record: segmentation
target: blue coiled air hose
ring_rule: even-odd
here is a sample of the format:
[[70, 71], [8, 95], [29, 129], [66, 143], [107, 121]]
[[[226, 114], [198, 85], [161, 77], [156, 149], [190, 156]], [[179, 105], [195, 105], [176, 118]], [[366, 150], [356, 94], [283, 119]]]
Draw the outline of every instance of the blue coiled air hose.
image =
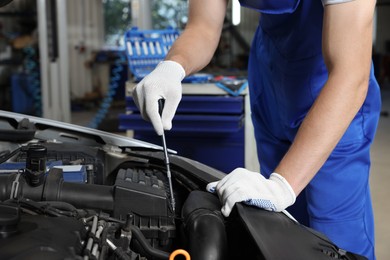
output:
[[38, 116], [42, 116], [42, 102], [40, 82], [40, 74], [39, 65], [37, 61], [37, 53], [34, 47], [28, 46], [23, 49], [25, 54], [26, 54], [24, 68], [26, 75], [28, 76], [29, 88], [31, 96], [32, 96], [33, 102], [34, 115]]
[[101, 104], [99, 109], [94, 117], [89, 124], [88, 127], [96, 129], [103, 120], [108, 112], [109, 109], [112, 103], [114, 96], [116, 95], [120, 80], [121, 80], [121, 73], [123, 70], [123, 65], [126, 61], [126, 59], [125, 55], [118, 51], [117, 56], [118, 56], [115, 60], [110, 79], [110, 82], [108, 90]]

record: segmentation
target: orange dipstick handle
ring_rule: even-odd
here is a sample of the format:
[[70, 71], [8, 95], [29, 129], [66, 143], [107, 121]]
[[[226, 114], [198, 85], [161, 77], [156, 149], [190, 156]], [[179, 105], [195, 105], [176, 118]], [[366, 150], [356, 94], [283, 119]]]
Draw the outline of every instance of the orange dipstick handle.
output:
[[186, 250], [180, 249], [178, 249], [174, 251], [170, 254], [169, 260], [174, 260], [177, 255], [181, 255], [185, 257], [185, 260], [190, 260], [191, 258], [189, 254]]

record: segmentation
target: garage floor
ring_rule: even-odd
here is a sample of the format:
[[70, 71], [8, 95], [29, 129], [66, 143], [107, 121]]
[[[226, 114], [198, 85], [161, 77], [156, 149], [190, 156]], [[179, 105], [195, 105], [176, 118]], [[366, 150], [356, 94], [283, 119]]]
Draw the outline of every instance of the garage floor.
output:
[[[378, 260], [383, 260], [390, 259], [390, 250], [389, 246], [390, 236], [390, 188], [389, 190], [390, 182], [390, 116], [381, 116], [376, 137], [371, 152], [372, 161], [371, 180], [371, 189], [374, 209], [376, 228], [376, 251]], [[390, 112], [390, 89], [382, 90], [382, 112]]]
[[[390, 168], [390, 116], [381, 116], [375, 141], [372, 148], [372, 161], [371, 182], [371, 186], [376, 226], [376, 248], [377, 260], [385, 260], [390, 259], [390, 251], [389, 247], [390, 235]], [[77, 112], [72, 114], [72, 119], [73, 123], [86, 126], [95, 112]], [[390, 88], [382, 91], [382, 110], [390, 113]]]

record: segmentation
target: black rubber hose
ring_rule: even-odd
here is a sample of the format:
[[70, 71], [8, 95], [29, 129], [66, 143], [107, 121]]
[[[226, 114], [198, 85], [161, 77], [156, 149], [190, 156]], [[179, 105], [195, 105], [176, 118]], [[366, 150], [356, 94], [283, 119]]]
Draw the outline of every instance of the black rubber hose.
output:
[[4, 163], [5, 162], [21, 151], [22, 147], [20, 147], [11, 152], [7, 154], [5, 154], [1, 157], [0, 158], [0, 164]]
[[86, 185], [77, 183], [64, 182], [61, 188], [57, 191], [58, 193], [55, 200], [63, 201], [71, 204], [75, 206], [75, 207], [84, 208], [100, 209], [104, 210], [113, 211], [114, 209], [114, 187], [101, 185], [91, 184]]
[[129, 256], [126, 253], [121, 247], [117, 247], [114, 252], [118, 259], [121, 260], [131, 260]]
[[11, 2], [13, 0], [0, 0], [0, 7], [4, 6]]
[[198, 191], [193, 191], [190, 194], [182, 208], [182, 215], [184, 219], [184, 228], [188, 241], [188, 250], [192, 260], [221, 260], [228, 259], [228, 249], [227, 236], [224, 223], [224, 219], [220, 211], [221, 206], [218, 198], [214, 195], [206, 192]]
[[[11, 193], [17, 193], [15, 195], [37, 201], [60, 201], [71, 204], [77, 208], [85, 208], [98, 209], [112, 211], [114, 208], [114, 187], [110, 186], [96, 185], [91, 184], [87, 185], [78, 183], [63, 182], [62, 173], [53, 173], [60, 169], [51, 169], [49, 174], [45, 180], [45, 184], [37, 187], [32, 187], [27, 184], [24, 177], [22, 175], [19, 179], [18, 185], [15, 185], [17, 174], [10, 174], [0, 175], [0, 201], [6, 200], [11, 198]], [[16, 189], [12, 189], [12, 187], [19, 187]]]
[[170, 254], [169, 253], [152, 247], [145, 237], [141, 231], [138, 227], [132, 225], [131, 228], [132, 233], [134, 238], [135, 239], [139, 242], [141, 246], [145, 251], [145, 253], [149, 254], [149, 255], [158, 259], [169, 259]]
[[59, 201], [43, 201], [38, 203], [43, 204], [47, 204], [57, 209], [69, 211], [73, 211], [76, 212], [77, 210], [78, 209], [71, 204], [65, 202]]

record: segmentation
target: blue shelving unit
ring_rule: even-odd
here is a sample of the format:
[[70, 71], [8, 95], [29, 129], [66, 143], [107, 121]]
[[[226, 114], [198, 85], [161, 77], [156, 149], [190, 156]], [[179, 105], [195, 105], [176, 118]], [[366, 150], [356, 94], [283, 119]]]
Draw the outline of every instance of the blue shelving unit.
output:
[[[173, 121], [173, 127], [171, 131], [166, 131], [165, 135], [167, 142], [169, 148], [177, 151], [179, 155], [187, 157], [201, 162], [227, 173], [238, 167], [245, 167], [245, 100], [244, 96], [233, 97], [226, 95], [186, 95], [184, 94]], [[132, 130], [134, 134], [134, 138], [161, 145], [161, 138], [157, 136], [150, 122], [143, 120], [138, 109], [135, 105], [131, 95], [126, 97], [126, 113], [119, 116], [120, 130]]]

